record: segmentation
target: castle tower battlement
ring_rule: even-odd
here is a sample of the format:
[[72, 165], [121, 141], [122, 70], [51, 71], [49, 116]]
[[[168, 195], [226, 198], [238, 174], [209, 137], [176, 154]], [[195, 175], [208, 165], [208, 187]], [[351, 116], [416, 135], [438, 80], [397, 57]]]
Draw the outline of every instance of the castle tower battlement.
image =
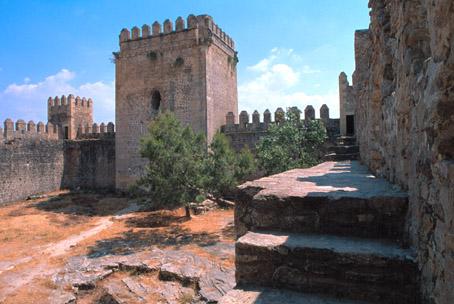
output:
[[149, 123], [161, 112], [166, 111], [173, 112], [180, 122], [191, 127], [195, 131], [205, 134], [208, 143], [225, 122], [225, 113], [232, 112], [236, 118], [238, 111], [236, 65], [238, 60], [233, 39], [228, 35], [207, 15], [189, 15], [186, 20], [179, 16], [175, 21], [168, 19], [161, 23], [157, 21], [151, 25], [145, 24], [140, 28], [136, 26], [131, 29], [122, 29], [119, 38], [119, 52], [114, 52], [116, 68], [116, 170], [117, 188], [126, 189], [141, 176], [147, 161], [141, 157], [139, 151], [140, 139], [147, 131]]
[[121, 47], [123, 43], [129, 43], [146, 39], [151, 41], [155, 40], [157, 43], [162, 44], [171, 43], [184, 37], [193, 40], [198, 43], [208, 40], [217, 41], [224, 44], [224, 45], [233, 50], [235, 49], [235, 44], [232, 38], [228, 35], [214, 22], [212, 17], [208, 15], [198, 15], [200, 16], [188, 15], [186, 23], [182, 17], [178, 17], [175, 22], [175, 27], [170, 19], [165, 20], [162, 26], [157, 20], [151, 25], [144, 24], [141, 28], [135, 26], [130, 30], [125, 28], [121, 30], [119, 37], [120, 45]]
[[60, 137], [68, 139], [75, 139], [77, 136], [77, 129], [80, 124], [93, 124], [93, 102], [91, 98], [80, 97], [70, 94], [67, 96], [64, 95], [60, 97], [57, 96], [53, 98], [51, 97], [48, 98], [48, 121], [59, 127]]

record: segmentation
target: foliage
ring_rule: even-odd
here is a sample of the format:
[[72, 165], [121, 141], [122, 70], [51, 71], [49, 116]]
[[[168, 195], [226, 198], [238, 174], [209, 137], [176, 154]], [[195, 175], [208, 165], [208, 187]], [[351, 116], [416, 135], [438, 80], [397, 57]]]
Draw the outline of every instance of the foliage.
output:
[[273, 174], [300, 167], [306, 167], [315, 165], [318, 161], [317, 157], [319, 148], [320, 149], [326, 138], [326, 129], [320, 121], [312, 120], [304, 123], [299, 119], [300, 112], [295, 108], [289, 108], [286, 113], [286, 119], [280, 123], [270, 126], [268, 134], [261, 139], [257, 145], [257, 156], [260, 168], [266, 171], [267, 174]]
[[204, 183], [205, 190], [212, 195], [217, 198], [221, 197], [233, 190], [236, 185], [250, 175], [255, 171], [255, 162], [252, 153], [248, 150], [243, 150], [238, 154], [232, 149], [226, 136], [221, 133], [217, 133], [214, 137], [210, 145], [210, 148], [205, 162]]
[[196, 134], [188, 127], [183, 127], [178, 121], [173, 114], [165, 113], [160, 115], [150, 124], [148, 134], [141, 140], [141, 155], [149, 160], [144, 176], [139, 180], [137, 187], [146, 193], [153, 202], [157, 201], [169, 208], [174, 208], [186, 205], [186, 212], [189, 217], [188, 203], [193, 202], [201, 202], [207, 196], [211, 195], [218, 199], [230, 191], [241, 181], [256, 170], [253, 156], [247, 149], [238, 154], [233, 151], [226, 136], [220, 133], [215, 135], [207, 151], [204, 136]]
[[141, 140], [141, 155], [149, 160], [145, 174], [139, 181], [139, 185], [144, 188], [153, 201], [158, 201], [170, 208], [183, 205], [187, 206], [188, 203], [194, 201], [201, 192], [202, 184], [203, 165], [206, 154], [205, 149], [205, 141], [202, 135], [196, 134], [188, 127], [184, 128], [172, 114], [166, 113], [160, 115], [150, 124], [148, 134]]

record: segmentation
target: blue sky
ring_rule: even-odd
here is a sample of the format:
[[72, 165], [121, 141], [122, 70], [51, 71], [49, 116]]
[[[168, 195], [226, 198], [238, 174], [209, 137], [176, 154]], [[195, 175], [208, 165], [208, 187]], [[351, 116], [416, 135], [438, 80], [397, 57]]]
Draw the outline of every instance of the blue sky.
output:
[[368, 27], [369, 20], [367, 0], [340, 1], [336, 0], [242, 0], [182, 0], [114, 1], [110, 0], [84, 1], [26, 1], [0, 0], [0, 26], [3, 30], [0, 51], [0, 122], [7, 118], [43, 121], [47, 119], [46, 101], [48, 96], [74, 94], [93, 98], [95, 103], [95, 121], [114, 121], [114, 65], [110, 60], [112, 52], [118, 50], [118, 36], [121, 29], [150, 24], [157, 20], [161, 22], [168, 18], [174, 20], [179, 16], [186, 18], [189, 14], [210, 14], [221, 28], [235, 40], [239, 56], [238, 75], [239, 109], [264, 111], [267, 107], [273, 112], [278, 106], [285, 107], [295, 105], [302, 108], [311, 103], [317, 109], [325, 102], [330, 108], [332, 117], [338, 117], [338, 75], [343, 70], [350, 76], [354, 69], [354, 30]]

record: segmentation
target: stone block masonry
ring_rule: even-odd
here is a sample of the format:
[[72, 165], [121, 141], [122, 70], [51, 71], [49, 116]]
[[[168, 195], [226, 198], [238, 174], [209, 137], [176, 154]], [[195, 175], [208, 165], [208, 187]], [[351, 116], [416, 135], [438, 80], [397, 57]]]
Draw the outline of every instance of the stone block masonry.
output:
[[43, 124], [38, 122], [37, 129], [33, 122], [29, 122], [26, 129], [24, 120], [17, 120], [15, 129], [13, 120], [7, 119], [4, 124], [3, 132], [0, 136], [0, 204], [26, 198], [30, 195], [58, 190], [61, 186], [64, 168], [64, 163], [63, 142], [59, 140], [52, 124], [49, 123], [45, 129]]
[[60, 129], [51, 123], [45, 125], [41, 122], [35, 124], [32, 120], [27, 123], [23, 120], [17, 120], [15, 124], [10, 118], [4, 122], [4, 128], [0, 128], [0, 204], [25, 199], [29, 196], [63, 189], [94, 189], [113, 190], [115, 186], [115, 133], [113, 124], [94, 124], [83, 133], [79, 133], [75, 139], [69, 140], [62, 139]]
[[409, 190], [409, 211], [407, 217], [406, 231], [418, 254], [417, 260], [422, 273], [421, 288], [423, 292], [425, 303], [443, 304], [454, 303], [454, 86], [454, 2], [450, 0], [439, 0], [435, 1], [419, 0], [400, 1], [394, 0], [375, 0], [369, 2], [371, 22], [368, 30], [357, 31], [355, 35], [355, 49], [356, 69], [353, 76], [353, 90], [356, 97], [357, 135], [361, 159], [372, 171]]

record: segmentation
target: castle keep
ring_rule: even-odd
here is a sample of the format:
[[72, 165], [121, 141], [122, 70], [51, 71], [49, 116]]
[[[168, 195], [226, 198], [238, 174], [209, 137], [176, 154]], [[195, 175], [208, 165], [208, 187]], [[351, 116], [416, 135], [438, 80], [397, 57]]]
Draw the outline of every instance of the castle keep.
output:
[[190, 126], [196, 131], [204, 133], [209, 141], [225, 122], [225, 113], [232, 112], [236, 117], [238, 109], [236, 65], [237, 59], [233, 40], [214, 23], [212, 17], [205, 15], [196, 16], [190, 15], [186, 21], [180, 17], [175, 21], [175, 27], [172, 21], [166, 20], [162, 26], [157, 21], [151, 26], [143, 25], [141, 29], [134, 27], [131, 31], [123, 29], [120, 35], [120, 51], [115, 53], [116, 71], [116, 123], [117, 127], [116, 142], [116, 188], [125, 189], [140, 176], [146, 163], [139, 155], [139, 140], [147, 131], [147, 127], [156, 115], [163, 111], [172, 111], [181, 122]]

